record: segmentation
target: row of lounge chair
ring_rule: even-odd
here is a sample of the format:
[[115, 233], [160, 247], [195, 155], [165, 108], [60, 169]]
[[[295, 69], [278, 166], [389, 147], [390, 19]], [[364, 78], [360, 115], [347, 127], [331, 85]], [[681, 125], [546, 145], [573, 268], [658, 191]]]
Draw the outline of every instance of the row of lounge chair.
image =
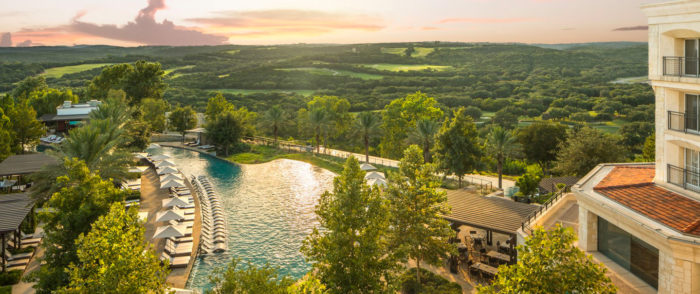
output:
[[202, 226], [200, 246], [201, 252], [205, 254], [210, 253], [219, 253], [226, 250], [226, 225], [222, 207], [217, 195], [211, 184], [206, 176], [200, 176], [196, 179], [193, 175], [191, 181], [200, 199], [202, 219]]
[[9, 248], [14, 248], [14, 249], [30, 247], [35, 248], [32, 252], [12, 254], [7, 249], [5, 252], [5, 256], [7, 271], [16, 270], [24, 271], [28, 265], [35, 252], [37, 247], [43, 238], [43, 234], [32, 234], [26, 235], [22, 233], [19, 244], [15, 244], [14, 240], [9, 240], [8, 243]]
[[66, 139], [62, 137], [57, 135], [48, 135], [50, 136], [42, 137], [41, 136], [40, 141], [47, 144], [56, 144], [60, 143]]

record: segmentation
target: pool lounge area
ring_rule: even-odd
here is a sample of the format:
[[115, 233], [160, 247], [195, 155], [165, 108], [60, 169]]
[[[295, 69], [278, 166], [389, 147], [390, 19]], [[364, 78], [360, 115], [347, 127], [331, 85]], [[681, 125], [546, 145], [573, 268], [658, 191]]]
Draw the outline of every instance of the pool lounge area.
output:
[[253, 165], [237, 165], [210, 155], [178, 148], [164, 147], [149, 149], [152, 155], [164, 154], [187, 176], [206, 176], [209, 185], [207, 190], [217, 194], [226, 226], [225, 244], [227, 248], [218, 253], [200, 254], [195, 258], [187, 281], [186, 288], [202, 291], [212, 288], [208, 278], [215, 268], [225, 268], [233, 257], [260, 266], [267, 263], [280, 269], [281, 274], [297, 279], [306, 274], [310, 268], [299, 251], [304, 239], [318, 223], [314, 210], [319, 196], [326, 190], [331, 188], [334, 174], [328, 171], [302, 162], [290, 160], [278, 160], [268, 163]]

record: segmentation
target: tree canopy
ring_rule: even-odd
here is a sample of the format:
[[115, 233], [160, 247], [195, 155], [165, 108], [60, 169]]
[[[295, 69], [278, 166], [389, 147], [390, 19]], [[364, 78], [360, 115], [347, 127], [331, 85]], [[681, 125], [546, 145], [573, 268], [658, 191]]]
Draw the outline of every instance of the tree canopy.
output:
[[570, 175], [583, 176], [600, 163], [609, 163], [626, 161], [626, 151], [619, 138], [613, 135], [607, 134], [592, 128], [585, 127], [577, 131], [574, 131], [569, 135], [567, 140], [561, 144], [561, 149], [557, 155], [557, 159], [555, 169], [562, 174]]
[[443, 112], [438, 106], [438, 102], [433, 98], [420, 91], [402, 98], [394, 100], [383, 109], [382, 114], [382, 128], [384, 132], [381, 142], [379, 146], [382, 156], [392, 158], [399, 158], [406, 146], [405, 141], [410, 130], [416, 126], [417, 122], [421, 119], [426, 119], [438, 121], [442, 118]]
[[435, 149], [436, 159], [439, 169], [443, 171], [447, 174], [453, 174], [457, 176], [461, 188], [461, 181], [464, 175], [476, 169], [481, 158], [482, 150], [478, 140], [478, 134], [474, 123], [464, 108], [458, 109], [453, 118], [444, 122], [437, 135]]
[[178, 107], [173, 110], [170, 114], [168, 118], [170, 126], [177, 132], [181, 133], [183, 142], [187, 130], [194, 128], [197, 124], [197, 118], [196, 113], [189, 105], [184, 107]]

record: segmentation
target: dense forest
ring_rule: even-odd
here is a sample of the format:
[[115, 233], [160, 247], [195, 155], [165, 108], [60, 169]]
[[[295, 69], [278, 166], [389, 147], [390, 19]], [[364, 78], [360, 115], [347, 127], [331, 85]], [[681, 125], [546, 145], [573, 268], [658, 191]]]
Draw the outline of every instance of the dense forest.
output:
[[[509, 129], [524, 127], [541, 120], [557, 121], [568, 126], [590, 126], [608, 133], [618, 134], [632, 155], [640, 153], [645, 139], [653, 132], [654, 96], [649, 84], [615, 81], [620, 78], [646, 76], [647, 45], [643, 43], [600, 43], [565, 45], [543, 45], [426, 42], [420, 43], [357, 44], [347, 45], [216, 46], [196, 47], [139, 47], [127, 48], [107, 46], [0, 48], [0, 93], [13, 91], [27, 77], [43, 75], [49, 87], [69, 92], [82, 102], [95, 97], [89, 86], [109, 65], [134, 62], [141, 60], [160, 63], [164, 71], [164, 88], [157, 91], [171, 106], [188, 105], [204, 113], [209, 98], [219, 92], [236, 107], [261, 113], [278, 104], [294, 123], [281, 127], [280, 135], [284, 137], [308, 138], [299, 124], [314, 96], [336, 96], [349, 102], [347, 112], [374, 111], [384, 109], [394, 100], [420, 91], [435, 99], [448, 118], [457, 107], [463, 107], [476, 121], [482, 135], [489, 131], [485, 127], [490, 121]], [[362, 146], [347, 146], [347, 134], [335, 134], [327, 144], [359, 151]], [[373, 142], [373, 154], [377, 150], [378, 142]]]

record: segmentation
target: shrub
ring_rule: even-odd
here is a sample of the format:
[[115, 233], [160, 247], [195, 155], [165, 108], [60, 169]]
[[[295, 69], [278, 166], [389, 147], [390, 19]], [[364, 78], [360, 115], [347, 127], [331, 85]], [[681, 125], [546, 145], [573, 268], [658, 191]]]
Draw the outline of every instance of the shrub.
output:
[[528, 164], [523, 161], [517, 160], [506, 159], [503, 165], [503, 174], [510, 175], [520, 175], [524, 173], [525, 173], [527, 165]]
[[125, 200], [135, 200], [140, 199], [141, 193], [141, 191], [128, 189], [127, 192], [127, 196], [126, 194]]
[[0, 286], [12, 285], [17, 284], [20, 280], [22, 273], [22, 271], [18, 270], [13, 270], [5, 272], [0, 272]]
[[[421, 268], [421, 280], [420, 293], [441, 294], [458, 294], [462, 293], [462, 289], [459, 284], [449, 281], [433, 273]], [[400, 278], [401, 292], [405, 294], [412, 294], [419, 293], [418, 290], [416, 278], [416, 268], [411, 268], [402, 274]]]
[[11, 294], [12, 290], [12, 286], [6, 285], [8, 286], [0, 286], [0, 294]]

